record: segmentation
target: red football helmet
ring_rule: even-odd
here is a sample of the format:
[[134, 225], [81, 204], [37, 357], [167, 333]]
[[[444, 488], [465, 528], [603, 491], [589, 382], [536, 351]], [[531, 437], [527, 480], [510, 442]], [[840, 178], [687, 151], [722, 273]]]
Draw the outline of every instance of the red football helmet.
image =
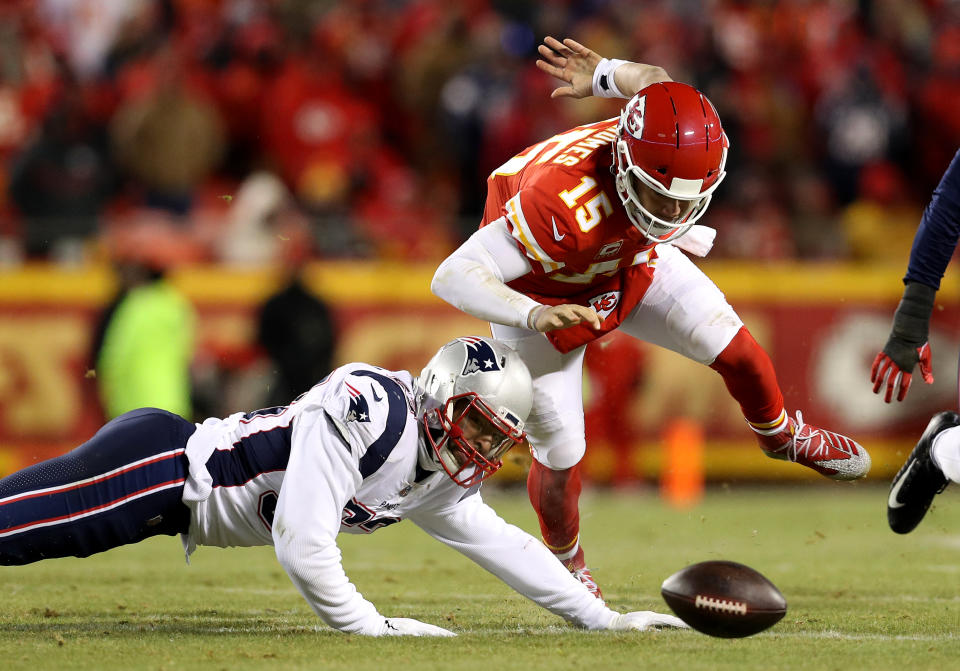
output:
[[[614, 165], [617, 191], [631, 221], [645, 237], [654, 242], [665, 242], [682, 236], [705, 213], [713, 192], [725, 176], [724, 168], [729, 144], [716, 111], [706, 96], [691, 86], [676, 82], [663, 82], [650, 85], [638, 92], [623, 109], [618, 125], [614, 153]], [[669, 206], [657, 206], [669, 200]]]

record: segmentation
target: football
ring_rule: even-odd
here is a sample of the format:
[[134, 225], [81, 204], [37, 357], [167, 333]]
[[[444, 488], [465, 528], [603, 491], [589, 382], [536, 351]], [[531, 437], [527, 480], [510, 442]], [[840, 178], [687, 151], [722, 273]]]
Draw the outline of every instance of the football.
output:
[[677, 616], [693, 628], [705, 634], [726, 638], [736, 638], [750, 636], [771, 627], [786, 614], [787, 607], [786, 600], [776, 586], [760, 573], [745, 565], [731, 561], [713, 560], [691, 565], [668, 577], [661, 586], [661, 595]]

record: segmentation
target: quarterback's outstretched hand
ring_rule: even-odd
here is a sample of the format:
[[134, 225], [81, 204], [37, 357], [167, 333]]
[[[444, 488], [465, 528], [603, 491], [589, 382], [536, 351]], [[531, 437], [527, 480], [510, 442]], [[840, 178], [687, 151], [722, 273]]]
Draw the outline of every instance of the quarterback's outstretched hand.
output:
[[690, 627], [677, 617], [652, 611], [639, 611], [618, 614], [612, 619], [608, 629], [616, 631], [647, 631], [652, 629], [671, 628], [682, 628], [689, 629]]
[[384, 622], [384, 629], [381, 634], [385, 636], [412, 636], [455, 637], [455, 633], [441, 627], [426, 623], [410, 618], [386, 618]]
[[536, 61], [537, 67], [552, 76], [567, 82], [569, 86], [558, 87], [551, 94], [551, 98], [562, 97], [583, 98], [593, 95], [592, 79], [594, 71], [601, 60], [600, 56], [588, 48], [569, 38], [564, 39], [562, 43], [553, 37], [546, 36], [543, 44], [539, 45], [538, 50], [542, 58]]
[[589, 323], [591, 327], [597, 330], [601, 329], [601, 320], [596, 311], [591, 308], [576, 304], [565, 304], [556, 306], [541, 305], [533, 310], [528, 318], [528, 325], [533, 329], [539, 332], [546, 332], [569, 327], [584, 323]]
[[546, 73], [569, 84], [552, 90], [551, 98], [563, 97], [582, 98], [591, 96], [629, 98], [650, 84], [673, 80], [664, 69], [657, 66], [614, 59], [608, 60], [573, 39], [565, 38], [562, 42], [548, 35], [537, 49], [542, 58], [536, 61], [537, 67]]
[[882, 351], [877, 354], [872, 365], [870, 379], [873, 384], [873, 393], [879, 393], [885, 386], [884, 401], [890, 404], [895, 394], [897, 401], [903, 401], [911, 385], [913, 369], [919, 364], [920, 373], [925, 383], [929, 384], [934, 381], [928, 337], [929, 322], [932, 311], [936, 289], [917, 283], [908, 283], [895, 313], [892, 330]]

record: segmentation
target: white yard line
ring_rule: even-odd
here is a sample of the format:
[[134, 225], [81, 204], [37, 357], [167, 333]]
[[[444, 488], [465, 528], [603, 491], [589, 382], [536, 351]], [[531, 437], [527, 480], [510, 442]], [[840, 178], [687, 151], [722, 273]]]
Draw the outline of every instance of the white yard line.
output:
[[771, 632], [760, 635], [776, 636], [786, 638], [827, 639], [862, 641], [885, 641], [894, 642], [905, 641], [910, 642], [914, 641], [921, 642], [943, 642], [960, 640], [960, 635], [952, 633], [940, 634], [908, 635], [862, 634], [852, 634], [831, 630], [825, 631]]

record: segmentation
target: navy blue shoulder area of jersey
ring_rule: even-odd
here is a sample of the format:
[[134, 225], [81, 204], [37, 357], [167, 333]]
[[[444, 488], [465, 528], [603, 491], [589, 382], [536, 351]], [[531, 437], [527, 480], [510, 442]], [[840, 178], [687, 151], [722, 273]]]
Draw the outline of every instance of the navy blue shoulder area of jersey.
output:
[[408, 414], [408, 403], [402, 386], [396, 381], [386, 376], [371, 370], [353, 370], [351, 375], [368, 377], [380, 383], [385, 392], [388, 403], [388, 411], [383, 433], [372, 443], [368, 446], [366, 451], [359, 461], [359, 466], [362, 477], [366, 478], [376, 472], [385, 462], [400, 440], [406, 425]]

